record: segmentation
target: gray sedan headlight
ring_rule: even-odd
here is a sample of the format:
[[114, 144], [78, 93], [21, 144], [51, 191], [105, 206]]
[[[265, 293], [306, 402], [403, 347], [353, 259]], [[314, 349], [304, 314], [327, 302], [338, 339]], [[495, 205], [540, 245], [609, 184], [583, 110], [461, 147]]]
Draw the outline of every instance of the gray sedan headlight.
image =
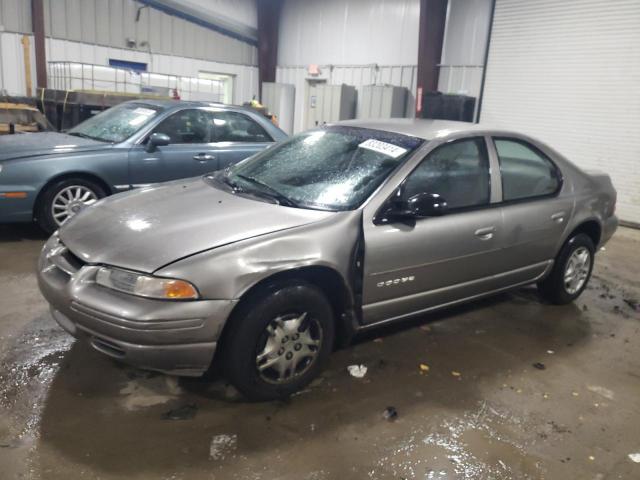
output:
[[158, 277], [151, 276], [115, 268], [101, 267], [98, 271], [96, 277], [96, 283], [108, 288], [130, 294], [144, 297], [169, 300], [190, 300], [200, 298], [197, 289], [190, 283], [184, 280]]

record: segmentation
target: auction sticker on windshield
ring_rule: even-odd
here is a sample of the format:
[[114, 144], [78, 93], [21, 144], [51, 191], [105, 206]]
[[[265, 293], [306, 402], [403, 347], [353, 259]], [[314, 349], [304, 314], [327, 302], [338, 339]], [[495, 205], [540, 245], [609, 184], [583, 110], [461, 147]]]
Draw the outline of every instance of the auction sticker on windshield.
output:
[[358, 147], [374, 151], [382, 154], [387, 155], [393, 158], [397, 158], [407, 152], [407, 149], [385, 142], [379, 140], [373, 139], [369, 139], [358, 145]]

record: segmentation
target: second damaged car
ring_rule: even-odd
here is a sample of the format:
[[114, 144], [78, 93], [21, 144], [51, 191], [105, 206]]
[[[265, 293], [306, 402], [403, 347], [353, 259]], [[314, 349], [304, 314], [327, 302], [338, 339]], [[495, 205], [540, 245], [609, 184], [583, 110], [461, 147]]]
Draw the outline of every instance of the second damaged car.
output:
[[589, 280], [596, 250], [610, 238], [616, 228], [615, 191], [607, 175], [582, 171], [546, 145], [523, 135], [461, 123], [421, 120], [396, 120], [383, 122], [346, 122], [303, 133], [225, 170], [201, 178], [145, 188], [104, 199], [66, 222], [44, 247], [39, 263], [39, 285], [61, 327], [105, 354], [140, 367], [181, 375], [201, 375], [219, 361], [228, 379], [251, 400], [284, 397], [304, 387], [320, 372], [335, 344], [347, 342], [357, 332], [411, 316], [535, 282], [546, 299], [559, 305], [578, 298]]

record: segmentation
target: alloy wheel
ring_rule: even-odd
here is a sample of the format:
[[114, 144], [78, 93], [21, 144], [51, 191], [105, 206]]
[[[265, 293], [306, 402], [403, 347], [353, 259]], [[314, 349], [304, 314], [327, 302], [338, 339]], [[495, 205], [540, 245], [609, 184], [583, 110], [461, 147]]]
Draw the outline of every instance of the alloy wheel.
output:
[[566, 262], [564, 274], [564, 282], [565, 290], [571, 295], [573, 295], [579, 291], [585, 285], [591, 266], [591, 255], [589, 251], [586, 247], [580, 247], [574, 250]]
[[96, 193], [88, 187], [81, 185], [71, 185], [59, 191], [53, 199], [51, 206], [51, 214], [56, 224], [59, 226], [72, 217], [85, 207], [94, 204], [98, 199]]

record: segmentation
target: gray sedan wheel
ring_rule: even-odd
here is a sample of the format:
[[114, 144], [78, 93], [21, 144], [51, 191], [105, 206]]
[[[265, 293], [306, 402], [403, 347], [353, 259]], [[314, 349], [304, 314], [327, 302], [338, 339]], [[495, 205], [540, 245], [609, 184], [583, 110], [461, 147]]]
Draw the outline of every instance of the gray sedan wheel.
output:
[[102, 187], [93, 181], [82, 178], [68, 178], [52, 184], [46, 187], [41, 196], [37, 210], [37, 220], [39, 224], [46, 232], [51, 233], [59, 228], [63, 223], [67, 221], [78, 213], [83, 209], [93, 204], [106, 195], [106, 193]]
[[566, 304], [577, 298], [585, 288], [592, 272], [595, 249], [592, 239], [584, 233], [579, 233], [568, 240], [563, 246], [556, 258], [552, 269], [547, 277], [538, 283], [539, 290], [544, 298], [554, 304]]

